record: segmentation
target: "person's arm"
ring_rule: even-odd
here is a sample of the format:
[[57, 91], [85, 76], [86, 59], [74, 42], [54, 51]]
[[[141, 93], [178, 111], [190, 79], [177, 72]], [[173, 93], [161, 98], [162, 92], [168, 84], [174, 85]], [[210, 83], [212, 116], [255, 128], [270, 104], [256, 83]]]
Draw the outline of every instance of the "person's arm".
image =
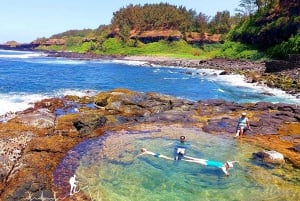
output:
[[140, 151], [142, 152], [134, 157], [136, 157], [147, 154], [154, 155], [146, 149], [144, 148], [143, 147]]
[[171, 142], [165, 145], [162, 146], [165, 147], [172, 145], [174, 146], [174, 144], [176, 145], [176, 141], [175, 144], [174, 142]]
[[227, 176], [229, 176], [228, 168], [225, 167], [225, 165], [221, 168], [222, 170], [225, 174]]

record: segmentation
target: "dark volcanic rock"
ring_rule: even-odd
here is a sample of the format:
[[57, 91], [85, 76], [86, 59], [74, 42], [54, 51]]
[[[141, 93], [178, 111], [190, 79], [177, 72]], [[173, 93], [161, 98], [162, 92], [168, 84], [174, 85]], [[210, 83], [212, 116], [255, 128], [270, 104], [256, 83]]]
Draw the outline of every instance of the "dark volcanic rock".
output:
[[[100, 93], [89, 99], [94, 101], [95, 107], [85, 107], [86, 98], [65, 97], [60, 100], [56, 99], [50, 99], [37, 102], [35, 106], [17, 114], [5, 123], [0, 123], [0, 158], [2, 162], [0, 166], [0, 199], [4, 201], [11, 200], [22, 200], [27, 199], [29, 194], [33, 196], [41, 198], [57, 199], [56, 189], [58, 184], [53, 183], [53, 174], [60, 174], [66, 182], [76, 167], [74, 164], [81, 158], [80, 153], [66, 157], [66, 153], [79, 143], [91, 138], [103, 135], [106, 131], [127, 131], [133, 127], [157, 125], [178, 125], [198, 128], [208, 133], [233, 137], [234, 135], [238, 118], [242, 112], [247, 111], [252, 129], [246, 132], [243, 139], [274, 149], [279, 149], [281, 153], [296, 165], [300, 166], [300, 157], [294, 153], [299, 150], [298, 136], [300, 127], [298, 108], [292, 105], [263, 103], [251, 104], [239, 104], [222, 100], [210, 100], [194, 102], [156, 93], [141, 93], [123, 89], [117, 89]], [[59, 110], [66, 111], [72, 104], [78, 106], [78, 111], [74, 113], [55, 113]], [[57, 166], [64, 157], [65, 165], [59, 173], [55, 172]], [[63, 183], [61, 187], [63, 192], [68, 191], [68, 183]]]

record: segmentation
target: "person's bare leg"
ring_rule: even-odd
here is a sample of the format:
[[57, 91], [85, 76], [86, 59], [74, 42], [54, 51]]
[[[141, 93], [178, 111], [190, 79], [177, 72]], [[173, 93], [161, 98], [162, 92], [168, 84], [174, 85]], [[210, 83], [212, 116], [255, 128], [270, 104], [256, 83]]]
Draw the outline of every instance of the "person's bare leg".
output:
[[235, 138], [239, 136], [240, 134], [240, 129], [237, 129], [237, 131], [235, 137]]
[[240, 128], [240, 135], [241, 137], [244, 133], [244, 128]]

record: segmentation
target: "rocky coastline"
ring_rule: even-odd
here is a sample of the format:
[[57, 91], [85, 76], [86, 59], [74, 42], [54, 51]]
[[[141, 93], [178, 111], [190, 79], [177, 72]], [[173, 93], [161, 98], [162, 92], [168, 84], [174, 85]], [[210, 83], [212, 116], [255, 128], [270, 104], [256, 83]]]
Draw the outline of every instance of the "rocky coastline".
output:
[[[293, 164], [296, 168], [300, 168], [300, 109], [297, 105], [281, 104], [275, 104], [262, 102], [254, 104], [239, 104], [222, 100], [212, 100], [195, 102], [156, 93], [144, 93], [132, 91], [125, 89], [117, 89], [90, 96], [79, 97], [75, 96], [67, 96], [63, 98], [46, 99], [36, 103], [33, 107], [21, 112], [16, 113], [13, 117], [6, 122], [0, 123], [1, 164], [0, 169], [0, 199], [4, 201], [41, 199], [45, 197], [52, 199], [66, 195], [69, 187], [56, 185], [53, 182], [53, 175], [56, 168], [59, 163], [71, 149], [79, 143], [102, 135], [110, 131], [118, 132], [139, 130], [146, 127], [148, 128], [160, 126], [175, 126], [185, 128], [196, 128], [211, 135], [218, 135], [235, 140], [239, 140], [243, 143], [252, 143], [265, 149], [272, 150], [282, 153], [286, 161]], [[252, 131], [247, 132], [244, 136], [238, 139], [233, 139], [237, 119], [243, 111], [247, 111], [251, 123]], [[65, 200], [87, 200], [82, 193], [72, 197], [65, 198]], [[65, 166], [64, 175], [73, 176], [72, 168]], [[70, 167], [80, 157], [75, 155], [70, 161]]]
[[[151, 56], [110, 56], [98, 55], [91, 53], [87, 53], [83, 54], [71, 52], [47, 52], [49, 57], [62, 57], [74, 59], [114, 59], [136, 61], [144, 61], [149, 66], [153, 65], [170, 66], [184, 67], [199, 68], [205, 68], [223, 70], [222, 74], [228, 74], [232, 73], [237, 74], [241, 74], [245, 76], [247, 82], [260, 84], [265, 85], [272, 88], [278, 88], [285, 91], [290, 94], [294, 95], [300, 99], [300, 70], [299, 61], [293, 63], [293, 68], [290, 68], [287, 61], [282, 60], [276, 62], [276, 71], [271, 71], [270, 68], [266, 70], [266, 63], [272, 63], [270, 62], [257, 61], [241, 60], [236, 60], [219, 58], [203, 60], [195, 59], [180, 59], [163, 57]], [[278, 65], [287, 66], [286, 68], [282, 68], [282, 70], [278, 70]]]
[[[295, 168], [300, 168], [300, 106], [279, 103], [275, 104], [263, 102], [249, 104], [241, 104], [219, 100], [211, 100], [194, 102], [156, 93], [143, 93], [122, 89], [116, 89], [91, 96], [87, 95], [83, 97], [71, 96], [41, 100], [31, 108], [11, 115], [6, 121], [0, 122], [0, 145], [1, 149], [0, 156], [1, 161], [0, 168], [0, 200], [6, 201], [19, 200], [42, 200], [46, 198], [54, 200], [58, 197], [66, 196], [69, 187], [56, 185], [53, 181], [53, 174], [58, 164], [73, 147], [82, 142], [102, 135], [109, 131], [119, 132], [136, 130], [160, 126], [175, 126], [185, 128], [198, 128], [203, 132], [229, 138], [234, 136], [237, 118], [246, 110], [251, 123], [252, 131], [247, 132], [244, 136], [238, 139], [242, 143], [251, 143], [267, 150], [274, 150], [282, 153], [286, 161], [293, 164]], [[91, 54], [61, 53], [54, 52], [48, 55], [55, 57], [64, 57], [76, 59], [118, 59], [142, 61], [146, 61], [148, 65], [180, 66], [198, 68], [211, 68], [220, 69], [227, 73], [247, 73], [253, 75], [253, 79], [257, 76], [262, 76], [265, 71], [265, 65], [261, 62], [238, 61], [218, 59], [201, 61], [195, 60], [170, 59], [154, 57], [119, 57], [99, 56]], [[67, 197], [63, 200], [88, 200], [84, 194], [79, 193], [72, 197]], [[65, 175], [72, 176], [72, 168], [65, 167]], [[79, 159], [79, 155], [70, 160], [70, 164]], [[249, 81], [254, 82], [251, 78], [249, 75]]]

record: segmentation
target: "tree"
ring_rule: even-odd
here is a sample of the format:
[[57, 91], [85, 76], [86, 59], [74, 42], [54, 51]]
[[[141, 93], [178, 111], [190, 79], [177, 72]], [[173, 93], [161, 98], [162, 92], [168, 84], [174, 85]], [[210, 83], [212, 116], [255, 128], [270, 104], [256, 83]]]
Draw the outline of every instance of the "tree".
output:
[[257, 2], [262, 0], [240, 0], [239, 8], [240, 7], [242, 8], [238, 9], [234, 9], [238, 12], [245, 16], [250, 16], [256, 11], [258, 6]]
[[193, 20], [196, 18], [197, 14], [193, 9], [188, 10], [183, 6], [178, 7], [171, 5], [167, 3], [162, 3], [158, 4], [144, 4], [144, 6], [136, 6], [130, 5], [125, 8], [121, 8], [119, 11], [115, 12], [112, 21], [112, 26], [114, 30], [121, 29], [124, 24], [130, 28], [130, 30], [134, 29], [137, 31], [144, 31], [156, 29], [175, 29], [179, 30], [183, 32], [189, 31], [194, 28]]
[[209, 24], [210, 28], [210, 30], [212, 33], [221, 34], [225, 34], [229, 32], [231, 28], [230, 19], [230, 12], [228, 11], [224, 11], [222, 12], [217, 12], [215, 16], [213, 18]]
[[265, 10], [269, 10], [276, 7], [277, 5], [278, 7], [279, 1], [280, 0], [257, 0], [255, 1], [258, 8], [259, 13], [260, 12]]
[[200, 12], [197, 17], [196, 20], [197, 26], [198, 24], [197, 29], [198, 27], [197, 31], [201, 32], [199, 33], [204, 33], [208, 31], [208, 24], [210, 17]]
[[130, 26], [125, 23], [126, 24], [122, 24], [120, 28], [120, 35], [122, 39], [122, 41], [126, 43], [129, 39], [130, 37]]

